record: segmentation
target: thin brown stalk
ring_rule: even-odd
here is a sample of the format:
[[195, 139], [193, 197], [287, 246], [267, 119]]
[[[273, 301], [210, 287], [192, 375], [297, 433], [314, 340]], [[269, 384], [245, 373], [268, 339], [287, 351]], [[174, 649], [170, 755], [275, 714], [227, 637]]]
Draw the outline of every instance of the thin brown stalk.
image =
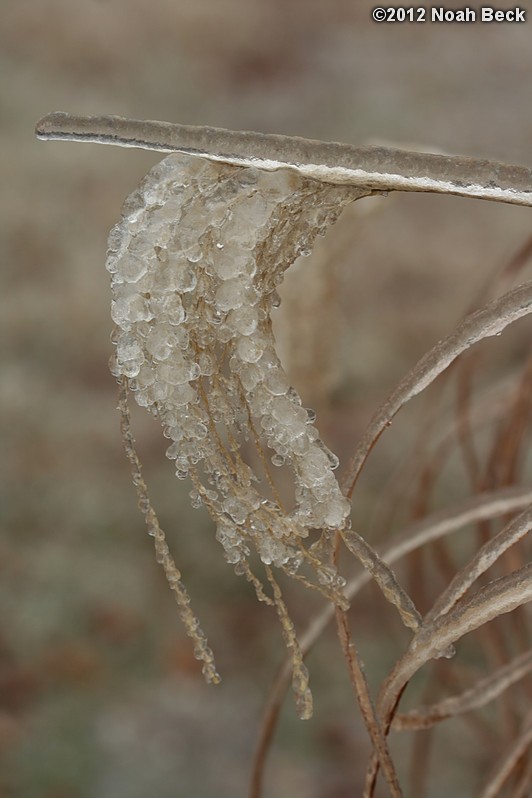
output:
[[[480, 462], [473, 443], [473, 429], [474, 417], [471, 412], [471, 408], [473, 372], [478, 362], [478, 353], [469, 353], [469, 357], [461, 357], [457, 379], [457, 418], [458, 436], [472, 485], [478, 484], [480, 477]], [[498, 293], [506, 291], [519, 272], [524, 268], [532, 253], [532, 237], [529, 237], [509, 261], [498, 272], [488, 275], [475, 299], [469, 306], [467, 313], [473, 313], [476, 307], [485, 304]]]
[[[436, 418], [420, 429], [420, 442], [416, 450], [407, 457], [402, 459], [390, 481], [383, 489], [383, 501], [379, 504], [372, 527], [378, 530], [389, 529], [397, 505], [405, 499], [418, 478], [418, 474], [427, 470], [441, 469], [443, 461], [449, 456], [458, 432], [458, 420], [455, 415], [442, 424], [442, 410], [437, 406]], [[472, 426], [477, 430], [495, 419], [505, 412], [508, 402], [508, 396], [514, 389], [514, 376], [510, 375], [476, 396], [471, 421]], [[432, 441], [432, 451], [429, 451], [428, 442], [429, 436]], [[428, 443], [423, 445], [424, 438]], [[434, 422], [438, 422], [437, 428]]]
[[431, 384], [459, 355], [484, 338], [497, 335], [512, 323], [532, 312], [532, 282], [528, 282], [510, 291], [464, 319], [451, 334], [436, 344], [403, 379], [374, 416], [356, 449], [343, 482], [343, 488], [346, 496], [351, 497], [356, 483], [366, 459], [382, 433], [405, 404]]
[[422, 798], [428, 794], [429, 784], [429, 780], [430, 758], [434, 743], [434, 729], [428, 729], [425, 734], [416, 737], [410, 760], [409, 776], [410, 794], [418, 798]]
[[526, 430], [529, 424], [530, 412], [530, 399], [532, 388], [532, 362], [530, 358], [524, 369], [520, 382], [515, 391], [512, 401], [508, 403], [507, 411], [500, 424], [497, 437], [487, 464], [486, 477], [492, 484], [505, 485], [512, 484], [518, 479], [520, 463], [523, 457], [523, 445], [526, 439]]
[[361, 712], [365, 724], [373, 744], [374, 750], [393, 798], [402, 798], [402, 793], [384, 735], [378, 720], [369, 692], [367, 683], [359, 656], [355, 646], [351, 639], [346, 613], [340, 608], [336, 608], [337, 631], [349, 672], [351, 681]]
[[[434, 576], [429, 576], [430, 572], [427, 561], [429, 553], [426, 547], [418, 547], [408, 559], [407, 564], [409, 579], [409, 591], [415, 598], [417, 603], [421, 603], [421, 607], [430, 607], [434, 590]], [[433, 456], [420, 471], [418, 481], [417, 494], [412, 504], [412, 519], [422, 519], [428, 514], [431, 502], [431, 495], [444, 466], [445, 458]], [[433, 543], [430, 551], [438, 569], [442, 574], [446, 585], [457, 569], [453, 566], [450, 551], [443, 541], [438, 540]], [[454, 363], [444, 375], [444, 379], [448, 379], [455, 365]]]
[[[493, 489], [513, 484], [518, 481], [523, 447], [526, 440], [526, 432], [529, 398], [529, 392], [527, 375], [530, 370], [530, 361], [525, 367], [518, 383], [509, 396], [505, 411], [500, 418], [478, 485], [482, 489]], [[481, 644], [485, 651], [491, 669], [498, 668], [507, 661], [515, 649], [515, 645], [510, 640], [509, 629], [518, 627], [522, 608], [518, 608], [504, 624], [494, 623], [487, 626], [481, 631]], [[500, 704], [501, 714], [499, 722], [499, 732], [504, 740], [513, 738], [517, 732], [517, 717], [513, 695], [506, 692]], [[515, 570], [522, 566], [524, 561], [520, 553], [520, 547], [509, 547], [498, 560], [496, 575]], [[483, 522], [478, 524], [477, 541], [477, 548], [482, 549], [494, 535], [491, 523]], [[504, 271], [500, 276], [499, 283], [509, 283]], [[456, 585], [456, 575], [447, 581]], [[522, 648], [527, 648], [528, 644], [525, 638]]]
[[458, 695], [447, 698], [440, 702], [418, 708], [407, 713], [395, 716], [391, 727], [397, 731], [425, 729], [450, 717], [481, 708], [499, 696], [512, 685], [526, 676], [532, 669], [532, 651], [527, 651], [485, 678], [479, 681], [471, 688]]
[[514, 279], [516, 274], [519, 274], [528, 264], [532, 258], [532, 236], [529, 236], [505, 266], [503, 273], [507, 280]]
[[[473, 443], [472, 429], [474, 421], [474, 417], [471, 412], [471, 387], [473, 376], [473, 372], [478, 362], [478, 358], [475, 353], [470, 353], [469, 357], [461, 358], [459, 373], [457, 379], [457, 416], [459, 439], [472, 485], [478, 485], [480, 477], [480, 462]], [[532, 253], [532, 238], [530, 236], [506, 264], [496, 273], [490, 274], [483, 284], [468, 312], [473, 312], [478, 305], [486, 303], [490, 297], [495, 297], [497, 293], [505, 292], [515, 278], [526, 265]]]
[[530, 792], [530, 788], [532, 784], [532, 757], [529, 757], [527, 762], [524, 765], [523, 771], [509, 798], [529, 798]]
[[458, 440], [463, 456], [467, 472], [472, 486], [477, 486], [480, 478], [480, 463], [474, 444], [472, 410], [472, 392], [473, 372], [478, 359], [478, 353], [474, 352], [460, 361], [460, 367], [457, 376], [457, 400], [456, 415]]
[[517, 738], [513, 741], [504, 753], [487, 780], [485, 785], [481, 790], [479, 794], [479, 798], [495, 798], [499, 793], [524, 754], [532, 744], [532, 712], [530, 712], [525, 719], [520, 733]]
[[281, 666], [274, 680], [273, 686], [269, 694], [266, 708], [262, 720], [259, 740], [254, 754], [250, 782], [249, 798], [261, 798], [263, 781], [266, 762], [286, 693], [289, 682], [291, 661], [287, 660]]

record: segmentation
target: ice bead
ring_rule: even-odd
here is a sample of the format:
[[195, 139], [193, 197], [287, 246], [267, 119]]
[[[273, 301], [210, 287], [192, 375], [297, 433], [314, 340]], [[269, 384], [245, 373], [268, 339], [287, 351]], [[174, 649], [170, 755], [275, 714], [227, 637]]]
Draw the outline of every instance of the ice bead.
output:
[[111, 307], [111, 316], [114, 322], [119, 326], [123, 328], [131, 323], [150, 320], [154, 317], [147, 301], [143, 296], [137, 294], [133, 294], [128, 296], [120, 297], [113, 301]]
[[174, 291], [185, 293], [193, 291], [197, 283], [197, 276], [194, 264], [182, 257], [179, 248], [175, 254], [172, 250], [168, 249], [164, 251], [168, 261], [166, 265], [158, 271], [155, 284], [156, 290], [160, 291], [164, 293]]
[[272, 403], [272, 414], [276, 420], [283, 424], [289, 425], [290, 424], [297, 419], [296, 413], [296, 409], [292, 402], [285, 396], [276, 395]]
[[227, 324], [240, 334], [245, 336], [249, 336], [257, 329], [258, 319], [258, 313], [256, 308], [245, 305], [230, 312], [227, 319]]
[[328, 503], [325, 509], [324, 516], [324, 525], [333, 528], [339, 528], [343, 525], [350, 512], [350, 504], [344, 497], [338, 496], [334, 496]]
[[241, 366], [239, 374], [240, 381], [246, 392], [251, 392], [262, 379], [262, 373], [256, 364], [246, 363]]
[[170, 385], [179, 385], [189, 381], [190, 377], [190, 368], [181, 355], [174, 354], [170, 362], [160, 363], [157, 367], [156, 372], [158, 381], [166, 383]]
[[236, 351], [239, 357], [246, 363], [256, 363], [260, 358], [264, 348], [254, 339], [250, 337], [243, 337], [238, 340], [236, 347]]
[[125, 361], [121, 364], [121, 373], [125, 376], [131, 379], [137, 376], [139, 372], [143, 362], [143, 356], [138, 358]]
[[217, 308], [222, 312], [226, 312], [240, 307], [245, 304], [253, 304], [256, 299], [256, 294], [248, 278], [241, 276], [223, 281], [219, 286], [216, 292], [215, 300]]
[[260, 229], [264, 225], [271, 213], [271, 205], [264, 196], [259, 193], [255, 193], [251, 198], [238, 204], [233, 211], [233, 221], [243, 229], [253, 230]]
[[229, 244], [218, 250], [217, 256], [212, 262], [213, 272], [223, 280], [234, 278], [245, 274], [249, 274], [252, 269], [250, 265], [253, 261], [252, 254], [248, 251], [244, 251], [235, 246]]
[[278, 368], [273, 368], [267, 372], [264, 382], [265, 386], [269, 392], [276, 396], [281, 396], [287, 393], [289, 386], [286, 376], [282, 370]]
[[168, 401], [170, 406], [182, 407], [196, 402], [197, 398], [197, 395], [193, 387], [187, 381], [173, 386], [168, 395]]
[[119, 362], [124, 362], [133, 359], [139, 358], [143, 353], [142, 346], [137, 336], [132, 333], [124, 333], [117, 339], [116, 349], [117, 357]]
[[120, 261], [118, 261], [116, 270], [124, 282], [135, 283], [146, 274], [148, 267], [147, 259], [133, 254], [128, 254], [127, 256], [123, 256]]
[[154, 317], [163, 318], [170, 324], [177, 326], [183, 323], [186, 316], [182, 301], [179, 295], [173, 293], [162, 297], [158, 297], [150, 299], [150, 308]]
[[229, 496], [225, 501], [223, 505], [224, 511], [238, 524], [242, 524], [247, 519], [248, 511], [246, 504], [233, 496]]

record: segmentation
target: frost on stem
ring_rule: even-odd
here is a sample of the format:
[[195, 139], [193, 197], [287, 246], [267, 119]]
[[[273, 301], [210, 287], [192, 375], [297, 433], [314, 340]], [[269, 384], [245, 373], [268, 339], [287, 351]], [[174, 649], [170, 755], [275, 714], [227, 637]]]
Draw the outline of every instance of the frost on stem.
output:
[[[216, 534], [228, 562], [254, 585], [259, 599], [272, 603], [249, 565], [254, 551], [263, 563], [271, 586], [270, 565], [281, 568], [345, 608], [347, 603], [342, 591], [345, 583], [330, 562], [330, 542], [335, 531], [345, 528], [350, 508], [333, 473], [338, 461], [323, 443], [296, 391], [291, 387], [277, 355], [271, 324], [271, 309], [279, 304], [277, 290], [285, 271], [299, 255], [309, 254], [314, 240], [335, 221], [344, 205], [369, 191], [341, 188], [306, 179], [287, 169], [267, 172], [251, 167], [236, 167], [173, 154], [156, 166], [124, 204], [122, 219], [109, 236], [107, 268], [111, 275], [115, 351], [110, 369], [117, 378], [126, 380], [138, 403], [158, 418], [170, 443], [166, 456], [174, 461], [178, 479], [191, 478], [193, 506], [204, 505], [218, 526]], [[285, 507], [273, 474], [281, 466], [283, 479], [291, 475], [294, 493], [293, 506]], [[287, 635], [289, 627], [279, 589], [275, 587], [272, 595]], [[311, 547], [306, 540], [311, 529], [322, 529], [321, 537]], [[296, 671], [302, 675], [302, 664], [295, 652]]]

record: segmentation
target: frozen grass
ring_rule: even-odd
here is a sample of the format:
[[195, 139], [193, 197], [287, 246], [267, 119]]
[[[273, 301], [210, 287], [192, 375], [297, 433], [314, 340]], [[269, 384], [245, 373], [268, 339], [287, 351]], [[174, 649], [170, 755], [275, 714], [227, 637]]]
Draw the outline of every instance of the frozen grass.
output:
[[[114, 382], [108, 373], [108, 282], [102, 266], [107, 232], [122, 201], [154, 161], [150, 154], [40, 145], [30, 139], [35, 118], [54, 107], [276, 131], [362, 143], [375, 136], [399, 145], [422, 142], [456, 151], [526, 163], [529, 141], [529, 28], [387, 30], [369, 24], [369, 4], [286, 7], [253, 2], [161, 2], [147, 12], [143, 1], [109, 4], [4, 0], [2, 7], [2, 169], [1, 206], [4, 351], [2, 355], [3, 475], [1, 722], [2, 790], [14, 796], [107, 796], [244, 794], [260, 707], [280, 652], [275, 620], [221, 562], [208, 517], [192, 509], [167, 467], [156, 424], [133, 411], [133, 423], [153, 499], [218, 659], [225, 682], [213, 692], [204, 686], [139, 523], [119, 439]], [[283, 305], [274, 321], [283, 363], [307, 404], [316, 408], [325, 442], [346, 462], [372, 413], [415, 362], [467, 314], [512, 287], [487, 279], [527, 243], [530, 211], [450, 198], [411, 195], [353, 205], [308, 261], [290, 268], [283, 288]], [[357, 526], [383, 555], [433, 513], [461, 516], [473, 491], [485, 508], [441, 548], [435, 538], [421, 559], [393, 565], [422, 612], [477, 549], [475, 528], [491, 536], [505, 525], [504, 517], [487, 515], [499, 492], [489, 485], [529, 484], [525, 390], [516, 393], [515, 382], [528, 353], [529, 322], [522, 321], [478, 349], [472, 417], [454, 412], [455, 401], [467, 407], [469, 367], [464, 368], [457, 399], [451, 382], [429, 393], [426, 425], [420, 426], [422, 399], [404, 407], [375, 449], [356, 488]], [[360, 792], [368, 744], [355, 708], [349, 704], [337, 643], [326, 633], [309, 657], [316, 718], [302, 725], [287, 700], [273, 748], [264, 795], [342, 796]], [[411, 745], [416, 745], [411, 795], [422, 795], [427, 762], [432, 770], [425, 795], [474, 795], [483, 780], [512, 761], [527, 733], [516, 721], [527, 698], [523, 681], [490, 706], [440, 724], [434, 732], [391, 734], [391, 754], [406, 764]], [[400, 712], [456, 696], [515, 659], [528, 631], [510, 615], [492, 623], [493, 634], [464, 637], [455, 660], [430, 663], [410, 684]], [[409, 636], [369, 585], [354, 600], [359, 607], [350, 618], [373, 695]], [[285, 585], [285, 595], [303, 644], [306, 624], [323, 610], [311, 596]], [[511, 455], [499, 459], [519, 416], [523, 456], [514, 479]], [[519, 283], [530, 277], [527, 258], [520, 256], [521, 274], [507, 270]], [[529, 789], [530, 767], [522, 766], [521, 794]], [[400, 767], [401, 782], [410, 790], [407, 768]], [[465, 482], [464, 458], [475, 486]]]
[[[331, 189], [283, 170], [263, 175], [256, 167], [202, 165], [201, 158], [172, 156], [155, 168], [125, 203], [122, 220], [110, 233], [107, 266], [112, 278], [115, 356], [110, 367], [119, 381], [122, 436], [148, 533], [154, 538], [156, 557], [177, 600], [179, 612], [207, 682], [220, 683], [212, 651], [194, 613], [151, 502], [135, 447], [127, 401], [128, 390], [162, 422], [165, 436], [175, 441], [166, 454], [175, 461], [179, 479], [191, 478], [193, 506], [204, 504], [215, 522], [227, 561], [254, 586], [258, 598], [276, 609], [290, 658], [269, 699], [250, 784], [250, 796], [260, 798], [265, 759], [277, 720], [285, 677], [290, 671], [299, 717], [311, 719], [313, 704], [303, 657], [324, 627], [318, 623], [302, 649], [272, 565], [308, 587], [315, 587], [300, 569], [308, 564], [317, 574], [317, 589], [333, 603], [340, 646], [371, 746], [364, 787], [364, 798], [374, 797], [380, 771], [393, 798], [404, 795], [387, 738], [404, 691], [416, 673], [433, 659], [453, 660], [460, 639], [504, 615], [516, 612], [532, 599], [532, 572], [521, 544], [532, 526], [532, 504], [491, 537], [479, 527], [477, 550], [455, 574], [446, 536], [461, 513], [451, 511], [437, 532], [422, 511], [439, 478], [439, 464], [421, 468], [416, 514], [423, 530], [394, 556], [413, 554], [416, 590], [422, 590], [429, 609], [422, 615], [384, 557], [346, 520], [342, 495], [331, 471], [339, 461], [322, 443], [296, 391], [290, 387], [275, 349], [271, 318], [283, 274], [301, 252], [308, 256], [315, 234], [324, 234], [335, 206], [365, 197], [367, 187]], [[372, 449], [403, 407], [444, 376], [457, 384], [456, 445], [463, 455], [471, 493], [470, 508], [484, 522], [501, 511], [493, 496], [474, 498], [480, 489], [493, 491], [507, 509], [527, 492], [503, 493], [519, 479], [531, 384], [529, 361], [515, 377], [510, 399], [503, 407], [484, 464], [477, 451], [473, 383], [479, 360], [468, 351], [532, 313], [532, 283], [524, 281], [468, 315], [419, 360], [377, 410], [361, 436], [341, 482], [344, 496], [351, 500]], [[363, 566], [413, 634], [404, 653], [396, 659], [374, 702], [348, 621], [345, 581], [337, 571], [341, 543]], [[516, 660], [468, 689], [463, 697], [442, 702], [470, 712], [506, 692], [528, 674], [525, 651]], [[481, 794], [496, 796], [507, 782], [523, 785], [523, 760], [530, 738], [528, 714], [520, 733]], [[79, 120], [50, 116], [51, 133], [75, 139], [78, 131], [88, 130], [87, 141], [98, 140], [99, 119]], [[425, 569], [418, 567], [426, 543], [437, 538], [436, 562], [449, 584], [435, 598]], [[280, 497], [267, 461], [271, 452], [290, 468], [296, 505], [292, 508]], [[528, 260], [528, 242], [499, 275], [499, 284], [513, 283]], [[428, 785], [427, 748], [413, 747], [410, 771], [418, 787], [420, 771]], [[499, 660], [508, 660], [516, 646], [486, 627]], [[429, 710], [430, 723], [394, 725], [397, 730], [426, 728], [458, 713]], [[433, 414], [420, 421], [422, 455], [430, 445]], [[144, 141], [143, 125], [118, 120], [117, 125], [131, 129], [130, 141]], [[475, 590], [470, 590], [484, 573], [503, 563], [503, 573]], [[246, 144], [257, 155], [264, 140], [247, 133]], [[188, 146], [203, 148], [204, 132], [196, 128]], [[102, 143], [116, 143], [111, 118]], [[319, 532], [309, 549], [302, 543], [311, 530]], [[265, 577], [261, 580], [250, 545], [255, 549]], [[312, 163], [319, 163], [320, 146], [309, 143], [316, 151]], [[389, 150], [390, 161], [401, 164], [401, 156]], [[253, 486], [265, 483], [268, 499]], [[422, 158], [418, 169], [430, 168], [430, 159]], [[448, 160], [449, 169], [459, 169], [461, 161]], [[245, 450], [251, 439], [259, 457]], [[497, 286], [486, 286], [482, 294], [489, 295]], [[351, 510], [356, 525], [356, 497]], [[37, 132], [49, 129], [44, 119]]]

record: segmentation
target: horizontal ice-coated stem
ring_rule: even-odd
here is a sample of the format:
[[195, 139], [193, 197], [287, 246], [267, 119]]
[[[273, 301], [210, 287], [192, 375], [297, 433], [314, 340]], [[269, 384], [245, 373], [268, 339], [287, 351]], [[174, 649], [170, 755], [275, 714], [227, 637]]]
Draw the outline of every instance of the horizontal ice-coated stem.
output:
[[231, 164], [271, 170], [289, 166], [307, 177], [330, 183], [366, 187], [376, 191], [418, 191], [442, 193], [532, 206], [532, 169], [473, 158], [412, 152], [381, 146], [356, 147], [342, 143], [324, 142], [280, 135], [225, 130], [209, 127], [195, 127], [164, 122], [131, 120], [117, 116], [77, 116], [55, 111], [37, 122], [36, 134], [40, 139], [79, 141], [149, 149], [164, 152], [181, 152]]

